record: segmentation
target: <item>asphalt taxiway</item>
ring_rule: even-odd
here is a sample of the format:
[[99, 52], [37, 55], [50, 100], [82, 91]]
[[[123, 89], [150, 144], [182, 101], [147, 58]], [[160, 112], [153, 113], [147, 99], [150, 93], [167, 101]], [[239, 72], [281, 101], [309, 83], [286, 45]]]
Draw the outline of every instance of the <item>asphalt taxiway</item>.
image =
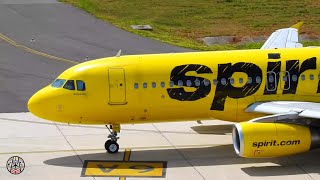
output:
[[[126, 125], [122, 127], [119, 143], [121, 147], [120, 152], [116, 154], [107, 154], [103, 148], [108, 132], [104, 126], [84, 126], [60, 124], [43, 120], [36, 117], [27, 112], [26, 103], [29, 97], [40, 88], [50, 83], [56, 76], [76, 62], [81, 62], [91, 59], [115, 55], [121, 48], [124, 54], [133, 54], [175, 52], [190, 51], [185, 49], [176, 47], [138, 36], [121, 30], [99, 20], [76, 8], [51, 0], [0, 0], [0, 140], [0, 179], [33, 179], [69, 179], [150, 179], [154, 178], [173, 179], [259, 179], [265, 178], [284, 179], [319, 179], [320, 167], [319, 157], [320, 150], [289, 157], [264, 159], [246, 159], [237, 157], [233, 151], [230, 132], [233, 123], [218, 121], [203, 121], [203, 125], [195, 122], [165, 123], [137, 125]], [[19, 156], [25, 161], [25, 169], [20, 175], [12, 175], [7, 170], [7, 160], [13, 156]]]
[[[0, 0], [0, 99], [0, 112], [23, 112], [27, 111], [26, 104], [29, 97], [38, 90], [51, 82], [62, 72], [75, 63], [62, 60], [63, 59], [79, 62], [105, 57], [115, 56], [121, 48], [123, 55], [133, 54], [156, 53], [165, 53], [187, 51], [186, 49], [176, 47], [126, 32], [91, 16], [86, 13], [71, 6], [52, 0]], [[60, 59], [50, 58], [50, 56], [60, 57]]]

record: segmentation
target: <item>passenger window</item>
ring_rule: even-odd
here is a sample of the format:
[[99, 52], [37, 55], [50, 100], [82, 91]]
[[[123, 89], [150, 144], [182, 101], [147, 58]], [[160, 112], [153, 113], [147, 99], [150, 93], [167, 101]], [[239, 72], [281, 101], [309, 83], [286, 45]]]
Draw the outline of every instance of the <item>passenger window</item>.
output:
[[67, 80], [61, 79], [56, 79], [52, 84], [51, 86], [57, 88], [61, 88], [65, 82]]
[[206, 79], [203, 81], [203, 82], [205, 86], [208, 86], [210, 83], [210, 81]]
[[232, 77], [230, 80], [230, 84], [234, 84], [234, 79]]
[[86, 89], [85, 84], [82, 80], [78, 80], [76, 81], [77, 85], [77, 90], [80, 91], [85, 91]]
[[214, 79], [213, 82], [214, 85], [217, 85], [218, 84], [218, 80], [216, 79]]
[[173, 87], [174, 86], [174, 82], [172, 81], [170, 81], [170, 87]]
[[137, 89], [139, 88], [139, 84], [138, 83], [134, 83], [134, 88]]
[[266, 89], [267, 91], [271, 91], [275, 92], [277, 88], [277, 83], [276, 81], [278, 80], [274, 79], [277, 77], [277, 73], [273, 71], [268, 71], [266, 74]]
[[287, 76], [283, 76], [283, 81], [286, 82], [288, 81], [288, 77]]
[[191, 80], [187, 80], [186, 83], [186, 84], [189, 88], [192, 84]]
[[295, 82], [297, 81], [297, 75], [293, 75], [292, 77], [292, 81]]
[[226, 85], [226, 79], [224, 78], [221, 79], [221, 84], [224, 85]]
[[161, 82], [161, 87], [164, 88], [165, 86], [165, 82]]
[[178, 81], [178, 86], [183, 86], [183, 81], [181, 80]]
[[243, 78], [239, 78], [239, 83], [242, 84], [243, 82]]
[[320, 81], [320, 74], [318, 74], [318, 78]]
[[269, 76], [268, 79], [269, 82], [272, 83], [275, 81], [274, 77], [273, 76]]
[[147, 83], [145, 81], [143, 84], [143, 88], [147, 88]]
[[250, 77], [248, 77], [248, 84], [251, 84], [252, 82], [252, 78]]
[[310, 74], [310, 80], [314, 80], [314, 75], [312, 74]]
[[261, 83], [261, 78], [262, 77], [258, 76], [256, 78], [256, 83]]
[[305, 75], [301, 75], [301, 80], [305, 81], [303, 80], [305, 80]]
[[68, 80], [64, 86], [62, 87], [65, 89], [71, 90], [75, 90], [74, 80]]
[[200, 86], [201, 83], [199, 79], [196, 79], [195, 81], [195, 85], [198, 86]]
[[156, 88], [156, 83], [154, 82], [152, 82], [152, 87], [155, 88]]

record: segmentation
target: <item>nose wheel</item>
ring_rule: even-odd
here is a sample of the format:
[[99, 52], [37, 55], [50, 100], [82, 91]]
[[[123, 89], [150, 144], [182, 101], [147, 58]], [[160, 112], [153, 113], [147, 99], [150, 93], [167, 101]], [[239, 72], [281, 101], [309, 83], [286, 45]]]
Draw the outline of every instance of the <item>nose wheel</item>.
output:
[[[108, 153], [117, 153], [119, 149], [119, 143], [118, 145], [117, 140], [120, 138], [117, 136], [117, 132], [120, 132], [120, 125], [112, 125], [111, 124], [110, 129], [107, 124], [106, 126], [110, 133], [108, 136], [109, 140], [108, 139], [105, 143], [105, 149], [106, 149]], [[112, 132], [111, 130], [112, 128]]]
[[116, 141], [108, 140], [105, 142], [105, 149], [106, 149], [108, 153], [117, 153], [119, 149], [119, 145]]

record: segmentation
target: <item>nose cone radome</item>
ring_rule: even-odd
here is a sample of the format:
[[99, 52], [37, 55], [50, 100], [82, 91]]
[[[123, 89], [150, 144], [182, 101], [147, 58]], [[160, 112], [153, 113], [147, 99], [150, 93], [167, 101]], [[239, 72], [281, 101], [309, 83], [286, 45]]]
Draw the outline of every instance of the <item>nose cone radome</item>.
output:
[[30, 112], [36, 116], [43, 118], [44, 118], [45, 113], [47, 106], [46, 108], [46, 103], [48, 100], [48, 95], [46, 91], [46, 88], [44, 88], [33, 95], [29, 100], [27, 105]]
[[29, 99], [28, 104], [29, 105], [27, 105], [30, 112], [35, 115], [38, 116], [39, 113], [37, 113], [41, 110], [39, 108], [41, 107], [40, 103], [41, 101], [38, 94], [35, 94]]

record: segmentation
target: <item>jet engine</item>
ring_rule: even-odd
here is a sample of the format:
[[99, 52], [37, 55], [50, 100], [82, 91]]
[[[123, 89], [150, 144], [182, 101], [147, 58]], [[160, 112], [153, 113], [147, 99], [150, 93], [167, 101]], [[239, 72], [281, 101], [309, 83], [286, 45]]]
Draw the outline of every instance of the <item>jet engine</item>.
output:
[[243, 157], [254, 158], [270, 157], [285, 156], [305, 152], [320, 147], [320, 128], [292, 124], [278, 123], [268, 123], [248, 122], [238, 123], [239, 124], [234, 125], [232, 134], [233, 140], [233, 144], [235, 151], [239, 156]]

